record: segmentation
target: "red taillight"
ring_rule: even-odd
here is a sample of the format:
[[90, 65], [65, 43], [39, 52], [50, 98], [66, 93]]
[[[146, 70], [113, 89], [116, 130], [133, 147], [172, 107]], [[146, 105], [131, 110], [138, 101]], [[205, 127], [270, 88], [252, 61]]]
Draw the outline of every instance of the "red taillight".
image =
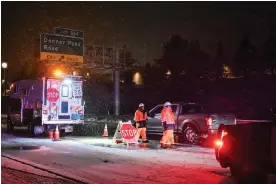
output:
[[220, 148], [222, 147], [224, 143], [223, 142], [223, 137], [227, 135], [228, 133], [224, 130], [222, 130], [221, 137], [220, 139], [216, 139], [214, 142], [215, 147]]
[[221, 135], [221, 139], [228, 134], [225, 130], [223, 130]]
[[211, 126], [213, 123], [213, 121], [211, 117], [210, 118], [206, 118], [206, 122], [208, 126]]
[[83, 114], [83, 112], [84, 111], [80, 110], [79, 109], [78, 114]]
[[15, 119], [20, 119], [21, 117], [21, 115], [19, 114], [14, 114], [13, 117]]
[[222, 147], [223, 143], [221, 140], [216, 140], [215, 142], [215, 146], [218, 147]]

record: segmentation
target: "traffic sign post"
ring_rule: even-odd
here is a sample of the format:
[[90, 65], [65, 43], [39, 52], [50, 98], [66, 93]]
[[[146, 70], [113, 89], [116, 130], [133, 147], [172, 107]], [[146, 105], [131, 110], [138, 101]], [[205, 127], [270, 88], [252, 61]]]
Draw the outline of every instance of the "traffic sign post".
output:
[[119, 121], [118, 125], [113, 138], [113, 142], [117, 142], [115, 141], [119, 139], [123, 139], [123, 140], [127, 145], [132, 144], [138, 144], [138, 141], [136, 136], [137, 132], [137, 130], [136, 128], [132, 126], [131, 121], [125, 122]]

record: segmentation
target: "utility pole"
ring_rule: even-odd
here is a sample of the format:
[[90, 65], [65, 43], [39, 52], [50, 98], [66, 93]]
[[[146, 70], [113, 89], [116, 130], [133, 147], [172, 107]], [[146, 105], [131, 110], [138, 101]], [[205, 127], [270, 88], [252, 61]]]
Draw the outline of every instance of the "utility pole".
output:
[[126, 67], [126, 44], [124, 44], [123, 48], [123, 52], [124, 56], [123, 54], [124, 58], [123, 56], [124, 62], [124, 67]]
[[126, 67], [126, 48], [124, 48], [124, 67]]
[[8, 66], [7, 62], [2, 62], [1, 67], [3, 68], [4, 72], [4, 81], [1, 81], [1, 85], [3, 82], [4, 86], [4, 96], [6, 96], [6, 83], [7, 85], [6, 78], [6, 70]]
[[105, 52], [104, 43], [102, 49], [103, 63], [103, 67], [105, 64]]
[[119, 49], [114, 48], [116, 49], [114, 49], [115, 57], [115, 65], [113, 73], [114, 90], [114, 113], [117, 117], [119, 115], [120, 109], [120, 72], [118, 67], [119, 65], [119, 57], [120, 57], [119, 53]]

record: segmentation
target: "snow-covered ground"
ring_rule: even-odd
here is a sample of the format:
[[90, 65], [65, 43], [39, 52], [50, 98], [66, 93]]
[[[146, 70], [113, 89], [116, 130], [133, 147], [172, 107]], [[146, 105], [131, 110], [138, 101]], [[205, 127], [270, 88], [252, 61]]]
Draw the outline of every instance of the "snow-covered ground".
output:
[[[212, 183], [220, 183], [227, 184], [234, 183], [230, 177], [228, 169], [222, 169], [215, 159], [214, 150], [209, 148], [182, 146], [174, 150], [164, 150], [160, 149], [155, 145], [159, 143], [154, 141], [146, 146], [133, 146], [127, 147], [123, 145], [118, 145], [114, 144], [109, 140], [101, 138], [68, 138], [62, 141], [54, 142], [46, 138], [23, 138], [13, 136], [2, 132], [2, 154], [6, 154], [35, 163], [48, 168], [82, 178], [89, 183], [101, 183], [105, 184], [120, 183], [166, 183], [170, 184], [177, 183], [189, 183], [193, 184]], [[38, 149], [32, 150], [15, 150], [13, 146], [21, 145], [42, 146]]]
[[2, 183], [9, 184], [35, 184], [39, 183], [44, 184], [54, 183], [67, 184], [77, 184], [77, 182], [71, 181], [57, 176], [53, 174], [47, 173], [49, 172], [39, 170], [27, 165], [22, 164], [6, 158], [5, 157], [1, 157], [1, 179]]

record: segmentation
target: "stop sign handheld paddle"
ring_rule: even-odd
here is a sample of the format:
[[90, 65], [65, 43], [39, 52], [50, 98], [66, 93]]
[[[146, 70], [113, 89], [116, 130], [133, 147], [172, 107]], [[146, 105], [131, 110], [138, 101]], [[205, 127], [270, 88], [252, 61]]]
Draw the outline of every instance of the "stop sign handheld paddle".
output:
[[126, 139], [127, 140], [135, 138], [137, 131], [136, 127], [135, 129], [131, 124], [122, 124], [120, 131], [121, 133], [122, 138]]
[[137, 129], [136, 128], [132, 126], [131, 122], [118, 122], [121, 124], [120, 133], [122, 138], [126, 141], [127, 145], [131, 144], [129, 143], [133, 143], [137, 144], [138, 143], [136, 135], [137, 131]]

